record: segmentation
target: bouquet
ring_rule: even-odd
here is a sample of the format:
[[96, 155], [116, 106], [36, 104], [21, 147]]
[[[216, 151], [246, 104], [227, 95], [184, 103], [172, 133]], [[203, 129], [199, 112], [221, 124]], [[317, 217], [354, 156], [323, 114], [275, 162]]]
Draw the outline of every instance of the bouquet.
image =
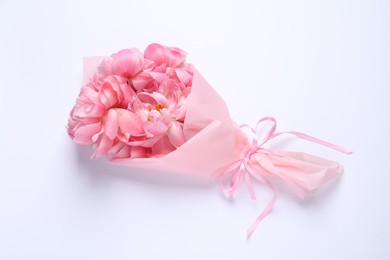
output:
[[[242, 182], [246, 183], [251, 199], [257, 199], [250, 180], [254, 179], [268, 186], [274, 193], [272, 200], [246, 232], [249, 237], [258, 224], [272, 208], [276, 200], [276, 194], [273, 186], [269, 179], [273, 177], [281, 179], [296, 193], [301, 197], [305, 197], [309, 193], [342, 173], [343, 169], [339, 163], [305, 153], [269, 149], [264, 147], [268, 141], [282, 134], [288, 134], [320, 144], [348, 154], [350, 150], [296, 131], [276, 132], [276, 120], [271, 117], [261, 118], [255, 128], [245, 125], [238, 125], [231, 119], [225, 102], [206, 81], [193, 65], [186, 62], [186, 52], [178, 48], [163, 46], [155, 43], [148, 46], [143, 53], [136, 49], [124, 49], [108, 57], [89, 57], [84, 59], [84, 77], [85, 83], [71, 112], [67, 127], [68, 134], [77, 144], [94, 146], [93, 156], [100, 157], [105, 156], [113, 163], [127, 166], [179, 173], [221, 179], [221, 189], [229, 196], [233, 196]], [[244, 128], [248, 128], [251, 136], [245, 135]], [[272, 127], [264, 129], [263, 125], [268, 123]], [[226, 178], [230, 179], [228, 187], [224, 183]]]

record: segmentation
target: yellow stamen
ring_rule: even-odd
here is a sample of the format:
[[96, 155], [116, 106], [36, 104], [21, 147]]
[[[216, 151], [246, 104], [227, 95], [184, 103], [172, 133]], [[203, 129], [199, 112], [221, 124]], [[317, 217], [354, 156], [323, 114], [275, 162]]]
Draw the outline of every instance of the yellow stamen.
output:
[[162, 104], [157, 104], [155, 108], [156, 110], [160, 112], [161, 110], [165, 108]]

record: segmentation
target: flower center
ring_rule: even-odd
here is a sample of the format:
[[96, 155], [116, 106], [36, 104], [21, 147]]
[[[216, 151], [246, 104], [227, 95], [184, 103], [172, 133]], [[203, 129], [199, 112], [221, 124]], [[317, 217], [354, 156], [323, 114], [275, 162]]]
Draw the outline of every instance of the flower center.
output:
[[165, 108], [163, 105], [159, 103], [159, 104], [156, 105], [155, 109], [160, 112], [161, 110]]

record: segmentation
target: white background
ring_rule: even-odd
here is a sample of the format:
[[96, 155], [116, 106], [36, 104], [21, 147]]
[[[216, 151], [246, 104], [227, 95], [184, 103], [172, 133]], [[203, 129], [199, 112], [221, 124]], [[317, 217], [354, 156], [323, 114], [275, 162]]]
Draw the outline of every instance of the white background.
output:
[[[389, 121], [390, 109], [390, 1], [359, 1], [213, 1], [207, 0], [187, 1], [32, 1], [0, 0], [0, 222], [0, 259], [284, 259], [390, 259], [390, 187], [390, 125]], [[88, 160], [92, 150], [74, 144], [68, 137], [65, 130], [68, 114], [79, 92], [82, 76], [82, 57], [90, 55], [108, 55], [122, 48], [137, 47], [142, 50], [151, 42], [180, 47], [189, 53], [188, 60], [196, 66], [226, 101], [236, 122], [254, 124], [259, 118], [269, 115], [278, 118], [280, 130], [298, 130], [353, 149], [355, 153], [349, 156], [291, 137], [279, 147], [307, 152], [338, 161], [345, 166], [345, 175], [303, 202], [279, 184], [278, 200], [274, 209], [261, 224], [250, 239], [246, 240], [245, 231], [271, 197], [271, 193], [259, 185], [255, 185], [259, 201], [251, 202], [244, 186], [233, 201], [226, 200], [219, 192], [217, 182], [143, 172], [111, 165], [104, 160]]]

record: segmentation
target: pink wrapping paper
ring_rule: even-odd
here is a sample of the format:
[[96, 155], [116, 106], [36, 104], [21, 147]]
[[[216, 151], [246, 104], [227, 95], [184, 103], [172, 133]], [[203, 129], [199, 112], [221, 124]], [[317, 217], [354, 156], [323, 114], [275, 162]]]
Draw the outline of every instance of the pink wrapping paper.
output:
[[339, 163], [302, 152], [281, 151], [268, 149], [260, 149], [251, 156], [251, 163], [253, 168], [259, 172], [266, 175], [279, 178], [285, 182], [299, 197], [303, 198], [322, 185], [336, 177], [343, 172], [343, 168]]

